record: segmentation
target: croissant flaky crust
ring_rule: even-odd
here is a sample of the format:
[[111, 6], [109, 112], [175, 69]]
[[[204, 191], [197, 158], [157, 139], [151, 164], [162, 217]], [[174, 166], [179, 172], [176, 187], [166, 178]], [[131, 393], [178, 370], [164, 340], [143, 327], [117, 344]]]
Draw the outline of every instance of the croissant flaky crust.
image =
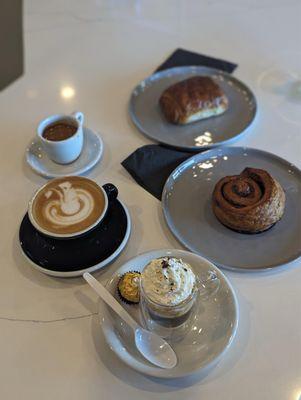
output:
[[213, 212], [221, 223], [234, 230], [246, 233], [257, 233], [267, 230], [280, 220], [283, 215], [285, 207], [285, 194], [280, 184], [265, 170], [252, 168], [245, 168], [241, 175], [227, 176], [221, 179], [216, 185], [213, 192], [212, 201]]
[[220, 87], [210, 77], [202, 76], [197, 76], [181, 81], [167, 88], [162, 94], [159, 100], [160, 107], [164, 115], [169, 122], [176, 124], [186, 124], [223, 113], [228, 108], [228, 100]]

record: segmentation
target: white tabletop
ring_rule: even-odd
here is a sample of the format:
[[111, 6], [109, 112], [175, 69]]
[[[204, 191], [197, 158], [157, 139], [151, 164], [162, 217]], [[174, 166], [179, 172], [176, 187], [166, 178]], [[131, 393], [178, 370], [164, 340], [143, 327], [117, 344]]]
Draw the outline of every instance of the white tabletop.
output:
[[[149, 142], [130, 123], [127, 114], [127, 103], [132, 88], [143, 78], [148, 76], [177, 46], [239, 63], [236, 75], [253, 89], [258, 99], [259, 111], [256, 121], [248, 134], [235, 143], [270, 151], [300, 166], [301, 128], [300, 105], [286, 97], [286, 85], [301, 78], [300, 25], [301, 5], [299, 0], [233, 0], [229, 1], [167, 0], [124, 0], [55, 1], [27, 0], [25, 4], [25, 75], [0, 93], [1, 140], [0, 153], [1, 210], [0, 237], [1, 274], [0, 285], [0, 399], [122, 399], [164, 399], [299, 400], [301, 395], [301, 321], [300, 314], [301, 292], [300, 288], [301, 274], [300, 261], [271, 272], [261, 273], [244, 273], [226, 272], [237, 293], [240, 306], [240, 322], [236, 339], [219, 365], [204, 374], [174, 381], [161, 381], [143, 376], [122, 364], [106, 346], [96, 319], [97, 298], [81, 279], [63, 280], [48, 277], [32, 269], [22, 258], [17, 240], [19, 225], [32, 192], [46, 181], [32, 172], [24, 162], [25, 148], [34, 135], [38, 121], [50, 114], [78, 110], [84, 112], [87, 126], [101, 132], [105, 145], [104, 159], [89, 175], [100, 183], [112, 182], [118, 186], [122, 200], [129, 206], [133, 224], [132, 234], [127, 248], [114, 263], [95, 276], [104, 283], [122, 263], [141, 252], [156, 248], [180, 246], [164, 224], [159, 201], [137, 185], [119, 163], [138, 147]], [[62, 90], [67, 87], [74, 89], [74, 97], [62, 97]]]

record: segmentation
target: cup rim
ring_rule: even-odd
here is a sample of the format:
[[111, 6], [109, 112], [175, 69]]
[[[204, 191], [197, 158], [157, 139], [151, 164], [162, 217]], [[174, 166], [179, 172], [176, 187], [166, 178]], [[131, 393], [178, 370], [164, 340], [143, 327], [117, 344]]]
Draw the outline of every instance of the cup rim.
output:
[[[54, 145], [61, 143], [65, 143], [72, 140], [79, 132], [82, 127], [82, 126], [76, 118], [71, 114], [55, 114], [47, 117], [40, 121], [37, 128], [37, 134], [39, 138], [43, 141], [47, 143], [50, 143]], [[43, 133], [46, 127], [64, 118], [66, 119], [70, 119], [76, 123], [77, 129], [75, 133], [71, 136], [65, 139], [57, 141], [53, 140], [50, 140], [43, 137]], [[44, 125], [43, 127], [41, 126]]]
[[[107, 212], [109, 205], [109, 201], [108, 196], [106, 192], [103, 187], [93, 180], [89, 178], [74, 175], [74, 176], [59, 177], [51, 180], [47, 182], [39, 188], [37, 189], [28, 203], [28, 216], [30, 221], [35, 228], [41, 233], [47, 236], [58, 239], [69, 239], [73, 238], [78, 237], [90, 231], [98, 225], [104, 218]], [[92, 182], [101, 190], [104, 196], [105, 203], [103, 211], [97, 220], [92, 224], [88, 227], [80, 231], [72, 233], [54, 233], [40, 226], [34, 217], [33, 212], [33, 205], [36, 198], [41, 191], [51, 182], [60, 180], [74, 178], [72, 177], [80, 178], [87, 181]]]

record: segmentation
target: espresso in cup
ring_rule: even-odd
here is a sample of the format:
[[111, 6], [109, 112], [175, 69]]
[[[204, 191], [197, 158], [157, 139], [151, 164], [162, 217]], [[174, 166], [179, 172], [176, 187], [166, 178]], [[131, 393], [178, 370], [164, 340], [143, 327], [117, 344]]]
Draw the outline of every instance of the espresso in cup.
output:
[[33, 225], [40, 231], [45, 234], [50, 236], [66, 238], [79, 235], [88, 231], [98, 224], [105, 215], [108, 205], [108, 199], [105, 190], [90, 179], [76, 176], [55, 179], [49, 182], [40, 189], [29, 203], [29, 217]]
[[54, 141], [58, 141], [65, 140], [69, 138], [74, 135], [77, 131], [77, 126], [71, 125], [69, 122], [69, 124], [62, 121], [62, 122], [55, 123], [50, 125], [45, 128], [42, 134], [42, 137], [47, 140]]
[[83, 123], [84, 117], [81, 112], [76, 112], [70, 115], [54, 115], [45, 119], [39, 124], [37, 132], [40, 142], [49, 158], [53, 161], [60, 164], [67, 164], [75, 161], [80, 156], [83, 146], [84, 137], [83, 136]]

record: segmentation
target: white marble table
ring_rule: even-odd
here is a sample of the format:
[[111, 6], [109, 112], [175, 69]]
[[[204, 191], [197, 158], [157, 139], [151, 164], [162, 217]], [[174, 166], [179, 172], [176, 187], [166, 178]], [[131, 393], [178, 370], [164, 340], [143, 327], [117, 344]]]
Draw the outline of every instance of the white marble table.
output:
[[[172, 51], [179, 46], [240, 63], [235, 75], [247, 83], [256, 92], [260, 112], [249, 134], [236, 143], [271, 151], [300, 166], [301, 130], [300, 104], [290, 103], [282, 89], [290, 79], [301, 79], [300, 26], [301, 5], [299, 0], [231, 0], [227, 1], [169, 0], [107, 0], [67, 1], [24, 0], [26, 74], [0, 94], [1, 145], [0, 149], [1, 225], [0, 257], [1, 263], [0, 296], [0, 399], [123, 399], [164, 399], [299, 400], [301, 395], [301, 274], [300, 261], [272, 272], [260, 273], [243, 273], [226, 272], [238, 295], [240, 306], [240, 321], [238, 333], [232, 347], [216, 368], [203, 375], [176, 381], [160, 381], [140, 375], [121, 363], [106, 346], [96, 321], [97, 299], [81, 279], [61, 280], [45, 276], [33, 270], [22, 258], [17, 241], [18, 227], [32, 192], [45, 181], [32, 172], [24, 163], [24, 150], [33, 136], [38, 121], [50, 113], [83, 110], [88, 126], [101, 132], [105, 143], [105, 153], [102, 161], [89, 175], [101, 183], [112, 181], [119, 187], [122, 198], [129, 208], [133, 223], [133, 231], [127, 248], [114, 263], [96, 276], [103, 282], [125, 261], [141, 252], [160, 247], [180, 247], [167, 229], [163, 221], [159, 202], [136, 184], [120, 165], [121, 160], [138, 147], [149, 142], [131, 125], [127, 116], [127, 101], [134, 85], [148, 75]], [[66, 86], [75, 90], [72, 97], [64, 96]], [[266, 79], [266, 73], [273, 68], [277, 70], [270, 80]], [[282, 86], [273, 91], [274, 84]], [[287, 75], [291, 70], [298, 75]]]

